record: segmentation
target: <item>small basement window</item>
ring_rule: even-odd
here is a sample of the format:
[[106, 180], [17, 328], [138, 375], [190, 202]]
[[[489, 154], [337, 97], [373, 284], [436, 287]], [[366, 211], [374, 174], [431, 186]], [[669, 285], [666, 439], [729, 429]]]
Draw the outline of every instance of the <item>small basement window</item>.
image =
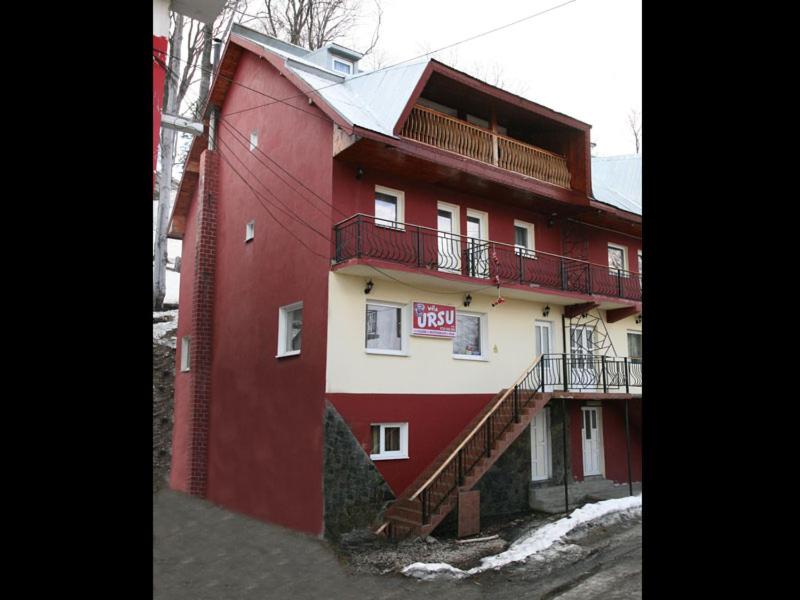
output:
[[251, 221], [246, 224], [246, 231], [245, 242], [251, 241], [254, 237], [254, 235], [255, 221]]
[[276, 357], [280, 357], [291, 356], [300, 354], [303, 324], [303, 301], [280, 307], [279, 312], [278, 343], [278, 352]]
[[188, 372], [190, 369], [190, 336], [184, 336], [181, 340], [181, 365], [180, 367], [182, 372]]
[[408, 459], [408, 423], [380, 423], [382, 424], [371, 424], [371, 451], [370, 458], [373, 460]]

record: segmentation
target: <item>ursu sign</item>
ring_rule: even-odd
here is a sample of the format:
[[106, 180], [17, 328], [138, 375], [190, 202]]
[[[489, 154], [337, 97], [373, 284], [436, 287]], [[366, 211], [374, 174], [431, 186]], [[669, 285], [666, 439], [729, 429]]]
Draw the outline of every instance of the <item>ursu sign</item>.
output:
[[412, 326], [411, 335], [446, 338], [454, 338], [456, 333], [456, 312], [454, 306], [418, 302], [414, 301], [413, 306]]

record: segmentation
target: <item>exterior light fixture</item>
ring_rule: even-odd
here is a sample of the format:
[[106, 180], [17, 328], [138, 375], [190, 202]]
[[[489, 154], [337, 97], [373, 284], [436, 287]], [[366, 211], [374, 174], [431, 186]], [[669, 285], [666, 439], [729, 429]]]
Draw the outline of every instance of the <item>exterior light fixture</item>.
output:
[[636, 325], [637, 324], [641, 324], [642, 322], [642, 314], [638, 314], [635, 320]]
[[548, 227], [552, 227], [553, 226], [555, 222], [555, 218], [557, 215], [557, 213], [552, 213], [548, 220], [548, 224], [547, 222]]
[[550, 312], [550, 308], [548, 304], [544, 309], [543, 312], [543, 316], [547, 318]]
[[366, 287], [364, 291], [365, 294], [369, 294], [370, 293], [372, 289], [374, 284], [373, 284], [372, 280], [369, 280], [366, 285]]
[[469, 307], [471, 303], [472, 298], [470, 294], [467, 294], [464, 300], [463, 304], [465, 307]]
[[361, 180], [364, 174], [364, 170], [363, 168], [359, 166], [356, 170], [356, 179]]

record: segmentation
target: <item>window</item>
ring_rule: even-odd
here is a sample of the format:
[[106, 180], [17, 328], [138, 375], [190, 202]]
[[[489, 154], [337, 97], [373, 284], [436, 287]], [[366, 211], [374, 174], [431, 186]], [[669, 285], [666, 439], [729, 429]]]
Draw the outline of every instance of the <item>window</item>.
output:
[[627, 271], [627, 248], [619, 245], [608, 243], [608, 262], [610, 274], [626, 276], [626, 273], [620, 273], [620, 271]]
[[181, 342], [181, 371], [186, 372], [190, 370], [190, 336], [183, 336]]
[[382, 423], [382, 424], [371, 424], [371, 451], [370, 458], [374, 460], [401, 459], [408, 459], [408, 423]]
[[641, 364], [642, 350], [642, 336], [641, 332], [628, 331], [627, 333], [628, 351], [628, 355], [631, 359], [631, 364]]
[[299, 302], [282, 307], [279, 310], [278, 345], [278, 352], [277, 357], [290, 356], [300, 354], [303, 323], [303, 302]]
[[534, 250], [535, 248], [535, 234], [534, 225], [523, 221], [514, 220], [515, 240], [515, 252], [529, 258], [535, 258]]
[[638, 272], [641, 278], [642, 272], [642, 252], [640, 249], [637, 253], [638, 257]]
[[254, 238], [254, 234], [255, 221], [250, 222], [246, 224], [246, 229], [245, 242], [247, 242], [253, 239]]
[[371, 302], [366, 304], [366, 313], [365, 348], [368, 353], [383, 354], [405, 354], [406, 345], [405, 326], [403, 315], [403, 305], [378, 303]]
[[257, 130], [253, 130], [250, 134], [249, 147], [250, 151], [253, 151], [258, 145], [258, 134]]
[[353, 66], [351, 62], [339, 59], [333, 58], [333, 69], [338, 72], [346, 74], [352, 74]]
[[463, 358], [475, 360], [486, 360], [485, 355], [485, 344], [486, 340], [485, 321], [485, 315], [473, 314], [457, 312], [456, 317], [456, 334], [453, 343], [453, 354], [454, 358]]
[[400, 229], [404, 229], [404, 192], [380, 186], [376, 186], [375, 193], [375, 223], [377, 226]]

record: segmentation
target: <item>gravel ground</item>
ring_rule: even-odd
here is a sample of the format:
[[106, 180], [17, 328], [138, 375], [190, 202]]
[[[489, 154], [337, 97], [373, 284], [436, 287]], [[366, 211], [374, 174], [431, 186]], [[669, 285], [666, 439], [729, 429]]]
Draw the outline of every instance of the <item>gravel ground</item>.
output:
[[173, 416], [173, 401], [175, 370], [175, 336], [177, 325], [177, 311], [153, 312], [153, 489], [154, 493], [167, 486], [171, 460]]

